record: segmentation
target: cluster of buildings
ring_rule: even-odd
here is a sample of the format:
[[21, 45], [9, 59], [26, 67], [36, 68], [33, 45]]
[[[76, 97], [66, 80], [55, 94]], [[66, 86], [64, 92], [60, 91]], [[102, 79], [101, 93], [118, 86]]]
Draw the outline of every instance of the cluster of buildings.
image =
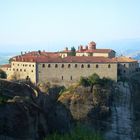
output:
[[108, 49], [98, 49], [96, 48], [96, 44], [95, 42], [91, 42], [86, 46], [84, 47], [79, 45], [78, 50], [75, 50], [75, 56], [71, 56], [72, 50], [68, 50], [68, 48], [67, 48], [63, 51], [57, 52], [53, 52], [37, 51], [25, 53], [21, 53], [20, 55], [13, 57], [9, 60], [9, 64], [8, 64], [1, 66], [1, 69], [5, 71], [8, 79], [30, 79], [33, 83], [37, 84], [38, 83], [45, 82], [43, 83], [49, 82], [52, 84], [59, 85], [63, 85], [67, 86], [72, 84], [78, 82], [81, 76], [86, 77], [90, 76], [94, 73], [98, 74], [101, 78], [106, 77], [111, 79], [117, 81], [119, 76], [127, 77], [137, 71], [139, 67], [139, 65], [137, 61], [131, 58], [126, 57], [122, 56], [120, 57], [116, 57], [116, 54], [114, 50]]

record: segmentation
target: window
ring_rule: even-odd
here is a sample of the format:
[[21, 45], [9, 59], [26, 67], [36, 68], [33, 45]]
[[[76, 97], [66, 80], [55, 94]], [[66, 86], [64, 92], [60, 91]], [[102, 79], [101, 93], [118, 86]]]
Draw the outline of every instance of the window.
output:
[[26, 72], [26, 69], [24, 69], [24, 72]]
[[17, 70], [18, 72], [18, 69]]
[[55, 64], [55, 68], [59, 67], [58, 66], [58, 64]]
[[28, 66], [31, 67], [31, 65]]
[[24, 68], [24, 63], [23, 66]]
[[84, 68], [84, 65], [82, 63], [81, 68]]
[[64, 68], [64, 64], [63, 63], [61, 67]]
[[68, 64], [68, 68], [72, 67], [70, 66], [72, 65]]
[[33, 72], [33, 70], [30, 71]]
[[61, 77], [62, 79], [63, 81], [63, 76]]
[[13, 64], [14, 66], [14, 63]]
[[19, 70], [22, 71], [22, 69]]
[[127, 64], [124, 64], [124, 68], [126, 65]]
[[124, 72], [125, 73], [126, 73], [125, 69]]
[[52, 65], [48, 64], [48, 68], [52, 67], [50, 66]]
[[15, 71], [14, 67], [13, 70], [14, 71]]
[[111, 65], [109, 63], [108, 68], [111, 68]]
[[75, 68], [79, 67], [77, 66], [79, 65], [75, 64]]
[[42, 64], [42, 67], [45, 68], [45, 64]]
[[99, 68], [99, 65], [97, 63], [96, 68]]
[[35, 66], [33, 65], [32, 65], [33, 67]]
[[90, 68], [90, 64], [89, 65], [88, 63], [87, 68]]
[[19, 67], [19, 64], [18, 65]]
[[72, 80], [72, 76], [71, 75], [70, 80]]

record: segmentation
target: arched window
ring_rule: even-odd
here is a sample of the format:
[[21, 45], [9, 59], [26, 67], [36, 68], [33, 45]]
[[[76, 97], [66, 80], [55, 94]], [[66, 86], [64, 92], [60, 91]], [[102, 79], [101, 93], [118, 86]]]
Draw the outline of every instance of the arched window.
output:
[[77, 68], [77, 66], [79, 65], [75, 64], [75, 68]]
[[64, 68], [64, 64], [63, 63], [61, 67]]
[[45, 64], [42, 64], [42, 67], [45, 68]]
[[70, 66], [72, 65], [68, 64], [68, 68], [72, 67]]
[[90, 68], [90, 64], [89, 65], [88, 63], [87, 68]]
[[84, 65], [82, 63], [81, 68], [84, 68]]
[[97, 63], [96, 68], [99, 68], [99, 65]]
[[48, 68], [52, 67], [50, 66], [52, 65], [48, 64]]
[[111, 68], [111, 65], [109, 63], [108, 68]]
[[72, 80], [72, 76], [71, 75], [70, 80]]
[[55, 64], [55, 68], [59, 67], [58, 66], [58, 64]]
[[61, 77], [62, 79], [63, 81], [63, 76]]

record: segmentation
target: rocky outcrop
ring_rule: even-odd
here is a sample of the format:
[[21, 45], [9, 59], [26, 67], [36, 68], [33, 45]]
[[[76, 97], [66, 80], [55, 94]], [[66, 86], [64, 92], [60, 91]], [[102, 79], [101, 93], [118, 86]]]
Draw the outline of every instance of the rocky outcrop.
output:
[[49, 90], [47, 94], [42, 94], [37, 88], [32, 85], [28, 83], [12, 82], [1, 80], [0, 81], [0, 94], [2, 97], [6, 97], [6, 100], [0, 104], [0, 112], [1, 110], [0, 119], [0, 139], [4, 138], [7, 140], [41, 140], [49, 133], [57, 130], [57, 131], [62, 133], [69, 130], [72, 126], [72, 117], [70, 113], [66, 108], [66, 107], [59, 102], [57, 102], [58, 95], [57, 97], [56, 95], [60, 92], [60, 88], [56, 87]]
[[63, 104], [64, 104], [67, 109], [69, 109], [72, 115], [75, 120], [86, 120], [99, 119], [106, 116], [109, 112], [109, 108], [111, 101], [112, 90], [110, 86], [109, 90], [108, 88], [104, 88], [99, 85], [94, 85], [92, 93], [89, 87], [78, 86], [72, 89], [72, 88], [65, 92], [60, 96], [58, 100]]

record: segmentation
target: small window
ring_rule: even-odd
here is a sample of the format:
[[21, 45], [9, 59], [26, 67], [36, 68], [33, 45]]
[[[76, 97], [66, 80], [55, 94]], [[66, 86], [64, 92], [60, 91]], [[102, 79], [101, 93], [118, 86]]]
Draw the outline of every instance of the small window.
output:
[[19, 67], [19, 64], [18, 65]]
[[63, 63], [61, 67], [64, 68], [64, 64]]
[[28, 66], [31, 67], [31, 65]]
[[99, 68], [99, 65], [97, 63], [96, 68]]
[[84, 68], [84, 65], [82, 63], [81, 68]]
[[14, 66], [14, 63], [13, 64]]
[[58, 66], [58, 64], [55, 64], [55, 68], [59, 67]]
[[33, 70], [30, 71], [33, 72]]
[[24, 68], [24, 63], [23, 66]]
[[125, 73], [126, 73], [125, 69], [124, 72]]
[[35, 66], [33, 65], [32, 65], [33, 67]]
[[50, 66], [52, 65], [48, 64], [48, 68], [52, 67]]
[[111, 68], [111, 65], [109, 63], [108, 68]]
[[45, 64], [42, 64], [42, 67], [45, 68]]
[[17, 70], [18, 72], [18, 69]]
[[26, 69], [24, 69], [24, 72], [26, 72]]
[[61, 78], [63, 81], [63, 76]]
[[71, 75], [70, 80], [72, 80], [72, 76]]
[[72, 67], [70, 66], [72, 65], [68, 64], [68, 68]]
[[19, 70], [22, 71], [22, 69]]
[[75, 64], [75, 68], [79, 67], [77, 66], [79, 65]]
[[87, 68], [90, 68], [90, 64], [89, 65], [88, 63]]
[[15, 71], [14, 67], [13, 70], [14, 71]]

